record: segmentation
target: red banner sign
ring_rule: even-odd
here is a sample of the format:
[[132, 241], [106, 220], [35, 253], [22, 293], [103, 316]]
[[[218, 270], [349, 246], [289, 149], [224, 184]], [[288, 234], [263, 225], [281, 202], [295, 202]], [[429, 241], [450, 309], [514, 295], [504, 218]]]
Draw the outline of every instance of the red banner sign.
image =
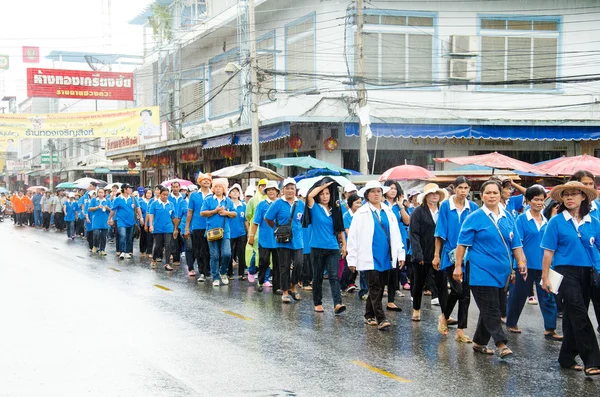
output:
[[133, 73], [67, 70], [34, 68], [27, 68], [27, 95], [30, 97], [42, 97], [112, 100], [126, 100], [131, 101], [134, 99], [133, 92]]

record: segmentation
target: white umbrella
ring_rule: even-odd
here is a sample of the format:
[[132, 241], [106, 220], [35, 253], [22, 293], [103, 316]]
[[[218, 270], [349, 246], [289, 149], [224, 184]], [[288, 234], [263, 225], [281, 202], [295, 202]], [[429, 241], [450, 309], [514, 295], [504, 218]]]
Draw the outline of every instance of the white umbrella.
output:
[[316, 177], [300, 180], [297, 184], [297, 189], [299, 190], [304, 188], [309, 189], [317, 182], [327, 177], [334, 180], [343, 187], [348, 184], [351, 183], [350, 180], [342, 176], [320, 176]]
[[107, 183], [107, 182], [88, 177], [84, 177], [86, 178], [81, 178], [73, 182], [76, 186], [76, 188], [83, 189], [87, 189], [89, 186], [91, 182], [96, 182], [98, 185], [98, 187], [104, 187]]
[[121, 183], [115, 182], [117, 183], [112, 183], [105, 186], [104, 185], [104, 189], [108, 189], [111, 190], [113, 186], [117, 186], [117, 187], [120, 191], [122, 184], [123, 183]]

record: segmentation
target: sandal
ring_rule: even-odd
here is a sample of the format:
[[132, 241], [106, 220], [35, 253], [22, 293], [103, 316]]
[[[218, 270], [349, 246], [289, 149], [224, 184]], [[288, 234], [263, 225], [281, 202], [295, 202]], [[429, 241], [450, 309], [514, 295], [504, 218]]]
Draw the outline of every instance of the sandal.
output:
[[442, 323], [441, 317], [438, 321], [438, 328], [437, 328], [439, 333], [444, 336], [447, 336], [448, 332], [448, 326], [443, 321]]
[[335, 315], [338, 315], [342, 313], [346, 310], [346, 306], [342, 304], [337, 304], [334, 310]]
[[156, 268], [156, 261], [153, 260], [151, 263], [151, 268], [154, 269]]
[[562, 341], [564, 336], [557, 334], [555, 330], [551, 331], [553, 332], [548, 333], [544, 333], [544, 335], [545, 339], [558, 341]]
[[173, 268], [168, 264], [167, 263], [164, 267], [165, 270], [168, 271], [173, 271]]
[[464, 343], [468, 344], [473, 343], [473, 340], [469, 337], [463, 334], [463, 335], [458, 336], [458, 334], [455, 338], [456, 341], [460, 343]]
[[282, 298], [282, 302], [287, 304], [291, 303], [291, 296], [289, 295], [283, 295]]
[[420, 322], [421, 320], [420, 313], [421, 312], [417, 310], [413, 310], [412, 318], [410, 319], [415, 322]]
[[503, 347], [505, 348], [499, 349], [500, 357], [501, 358], [503, 359], [507, 357], [508, 356], [512, 355], [514, 353], [507, 347]]
[[387, 320], [383, 320], [382, 322], [378, 324], [378, 330], [384, 330], [390, 327], [391, 327], [392, 324]]
[[365, 318], [364, 321], [365, 324], [372, 326], [377, 326], [378, 324], [375, 318]]
[[319, 305], [314, 307], [314, 311], [318, 313], [323, 313], [324, 311], [324, 307], [323, 309], [322, 305]]
[[516, 327], [510, 327], [508, 328], [509, 332], [517, 334], [521, 334], [521, 330], [518, 327], [514, 326]]
[[475, 345], [472, 347], [474, 352], [486, 355], [492, 355], [494, 354], [493, 350], [489, 349], [487, 346]]
[[292, 298], [296, 301], [300, 301], [301, 299], [301, 295], [297, 292], [292, 292]]
[[195, 277], [196, 275], [195, 271], [193, 270], [192, 270], [188, 272], [188, 276], [191, 277]]
[[579, 372], [583, 371], [583, 366], [578, 364], [574, 364], [570, 366], [562, 366], [561, 364], [561, 368], [566, 369], [573, 370], [577, 372]]
[[447, 326], [451, 326], [458, 325], [458, 321], [452, 318], [449, 318], [447, 321]]
[[394, 306], [390, 306], [388, 305], [390, 304], [386, 305], [386, 310], [390, 311], [401, 312], [402, 310], [402, 309], [394, 304]]
[[585, 376], [587, 377], [596, 376], [600, 375], [600, 368], [598, 367], [589, 367], [591, 368], [586, 368], [584, 371]]

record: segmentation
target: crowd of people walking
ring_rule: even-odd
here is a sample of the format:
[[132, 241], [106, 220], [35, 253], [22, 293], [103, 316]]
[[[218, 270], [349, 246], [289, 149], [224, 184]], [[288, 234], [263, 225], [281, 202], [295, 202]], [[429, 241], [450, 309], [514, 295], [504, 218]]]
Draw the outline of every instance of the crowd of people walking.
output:
[[[237, 273], [238, 282], [255, 284], [257, 290], [280, 295], [283, 305], [303, 300], [303, 293], [312, 293], [314, 313], [324, 313], [323, 282], [328, 279], [334, 315], [347, 311], [342, 299], [354, 292], [365, 302], [364, 323], [384, 330], [393, 326], [385, 312], [402, 311], [394, 299], [410, 289], [413, 322], [421, 322], [422, 296], [430, 290], [440, 309], [437, 327], [440, 334], [447, 337], [451, 326], [456, 326], [455, 341], [472, 345], [475, 353], [505, 357], [512, 355], [506, 332], [521, 334], [518, 322], [526, 302], [539, 303], [543, 321], [543, 336], [551, 343], [562, 343], [558, 360], [562, 368], [585, 372], [587, 376], [600, 375], [600, 353], [597, 337], [588, 313], [590, 301], [600, 315], [600, 216], [593, 174], [580, 170], [569, 182], [548, 190], [539, 184], [525, 188], [504, 177], [493, 177], [481, 185], [481, 208], [474, 202], [469, 179], [460, 176], [449, 189], [430, 182], [419, 191], [404, 192], [399, 182], [369, 182], [360, 190], [352, 183], [343, 186], [326, 176], [309, 189], [297, 189], [296, 181], [290, 177], [281, 182], [262, 180], [245, 190], [223, 178], [213, 179], [210, 174], [200, 174], [195, 184], [185, 187], [174, 181], [171, 185], [134, 189], [129, 184], [102, 190], [93, 181], [86, 190], [74, 192], [17, 192], [10, 198], [16, 226], [30, 225], [48, 232], [52, 225], [69, 239], [86, 238], [90, 255], [107, 256], [107, 243], [115, 242], [115, 256], [124, 261], [133, 259], [134, 240], [139, 238], [139, 256], [150, 259], [150, 267], [173, 271], [185, 259], [188, 276], [200, 282], [211, 281], [214, 288], [230, 284]], [[468, 316], [472, 295], [480, 313], [472, 338], [468, 334]], [[552, 284], [558, 273], [563, 278], [560, 286]], [[556, 331], [562, 318], [562, 336]], [[497, 351], [487, 346], [492, 339]], [[451, 316], [458, 305], [456, 320]]]

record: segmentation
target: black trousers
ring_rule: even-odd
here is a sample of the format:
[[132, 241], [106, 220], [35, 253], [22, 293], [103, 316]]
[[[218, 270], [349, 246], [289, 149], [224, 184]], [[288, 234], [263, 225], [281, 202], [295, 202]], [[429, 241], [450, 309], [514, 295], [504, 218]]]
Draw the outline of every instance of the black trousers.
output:
[[426, 262], [422, 265], [413, 261], [413, 277], [414, 279], [411, 288], [413, 300], [413, 310], [420, 310], [422, 300], [423, 292], [428, 281], [428, 276], [429, 272], [434, 272], [431, 262]]
[[600, 329], [600, 286], [594, 285], [592, 282], [591, 291], [591, 298], [595, 313], [597, 322]]
[[61, 231], [65, 229], [64, 216], [64, 214], [61, 210], [61, 212], [55, 212], [54, 217], [54, 219], [55, 227], [57, 231]]
[[302, 273], [303, 264], [302, 249], [296, 250], [285, 248], [278, 248], [277, 250], [279, 262], [280, 283], [282, 291], [288, 291], [300, 281], [300, 277]]
[[247, 243], [247, 235], [242, 236], [230, 239], [231, 251], [231, 259], [228, 270], [228, 276], [233, 277], [233, 260], [235, 259], [237, 263], [238, 267], [238, 276], [243, 277], [245, 273], [246, 267], [246, 256], [245, 252]]
[[263, 284], [265, 281], [266, 272], [269, 267], [272, 258], [273, 268], [271, 273], [273, 281], [273, 291], [280, 288], [280, 283], [279, 258], [278, 254], [277, 249], [264, 248], [259, 246], [259, 263], [258, 278], [259, 284]]
[[194, 271], [194, 267], [195, 257], [193, 246], [193, 242], [191, 237], [188, 237], [185, 241], [185, 253], [186, 263], [188, 267], [188, 271]]
[[564, 278], [559, 289], [559, 297], [563, 303], [563, 340], [558, 360], [561, 366], [569, 367], [575, 364], [575, 356], [580, 355], [585, 368], [600, 367], [600, 353], [597, 339], [591, 322], [588, 315], [588, 310], [591, 297], [591, 268], [576, 266], [557, 266], [553, 269], [564, 276]]
[[309, 254], [303, 254], [303, 264], [302, 283], [304, 287], [309, 286], [312, 281], [313, 276], [312, 271], [312, 264], [311, 255]]
[[84, 220], [80, 218], [75, 221], [75, 235], [82, 236], [84, 235]]
[[140, 236], [139, 245], [140, 253], [144, 254], [152, 255], [153, 251], [152, 250], [154, 243], [154, 239], [152, 233], [145, 231], [144, 228], [140, 228]]
[[50, 226], [51, 214], [50, 212], [43, 212], [43, 228], [45, 229], [49, 229]]
[[472, 286], [471, 289], [474, 298], [480, 312], [477, 326], [473, 340], [475, 344], [486, 346], [492, 337], [497, 347], [500, 343], [506, 343], [507, 339], [506, 335], [502, 327], [500, 305], [500, 294], [499, 290], [504, 291], [504, 287], [500, 288], [485, 286]]
[[90, 250], [93, 249], [94, 245], [94, 234], [93, 230], [89, 230], [86, 232], [86, 236], [88, 244]]
[[397, 266], [394, 266], [389, 272], [387, 279], [388, 293], [388, 303], [394, 303], [396, 293], [399, 289], [399, 273], [400, 271]]
[[181, 253], [183, 249], [183, 237], [180, 232], [179, 234], [178, 232], [177, 238], [172, 240], [171, 249], [171, 253], [173, 257], [173, 262], [180, 262], [181, 258]]
[[390, 270], [382, 272], [374, 270], [369, 270], [365, 272], [368, 288], [368, 298], [366, 303], [365, 316], [366, 319], [376, 318], [377, 322], [380, 323], [386, 319], [382, 302], [385, 284], [388, 284], [389, 280]]
[[194, 257], [196, 258], [198, 265], [198, 273], [203, 275], [207, 277], [211, 276], [210, 265], [210, 254], [207, 240], [205, 236], [206, 229], [196, 229], [198, 230], [193, 230], [191, 235], [192, 239], [192, 243], [194, 251]]
[[342, 291], [345, 291], [350, 285], [355, 284], [356, 277], [358, 272], [352, 272], [349, 268], [346, 260], [344, 260], [344, 266], [340, 280], [340, 286]]
[[[450, 266], [443, 271], [438, 272], [445, 274], [445, 278], [450, 284], [451, 288], [450, 293], [447, 297], [446, 303], [442, 306], [444, 315], [447, 321], [450, 318], [451, 314], [455, 307], [457, 302], [459, 303], [458, 312], [458, 329], [466, 329], [468, 322], [468, 312], [470, 304], [470, 290], [468, 280], [468, 276], [469, 272], [468, 268], [463, 274], [463, 282], [457, 281], [453, 279], [454, 266]], [[442, 304], [440, 298], [440, 306]]]
[[171, 233], [164, 233], [160, 234], [153, 234], [154, 242], [153, 260], [155, 261], [163, 257], [163, 250], [164, 248], [165, 258], [164, 263], [165, 265], [169, 263], [170, 249], [172, 242], [173, 238]]
[[35, 219], [34, 214], [33, 212], [29, 212], [28, 214], [27, 212], [27, 221], [30, 227], [31, 226], [35, 226]]

